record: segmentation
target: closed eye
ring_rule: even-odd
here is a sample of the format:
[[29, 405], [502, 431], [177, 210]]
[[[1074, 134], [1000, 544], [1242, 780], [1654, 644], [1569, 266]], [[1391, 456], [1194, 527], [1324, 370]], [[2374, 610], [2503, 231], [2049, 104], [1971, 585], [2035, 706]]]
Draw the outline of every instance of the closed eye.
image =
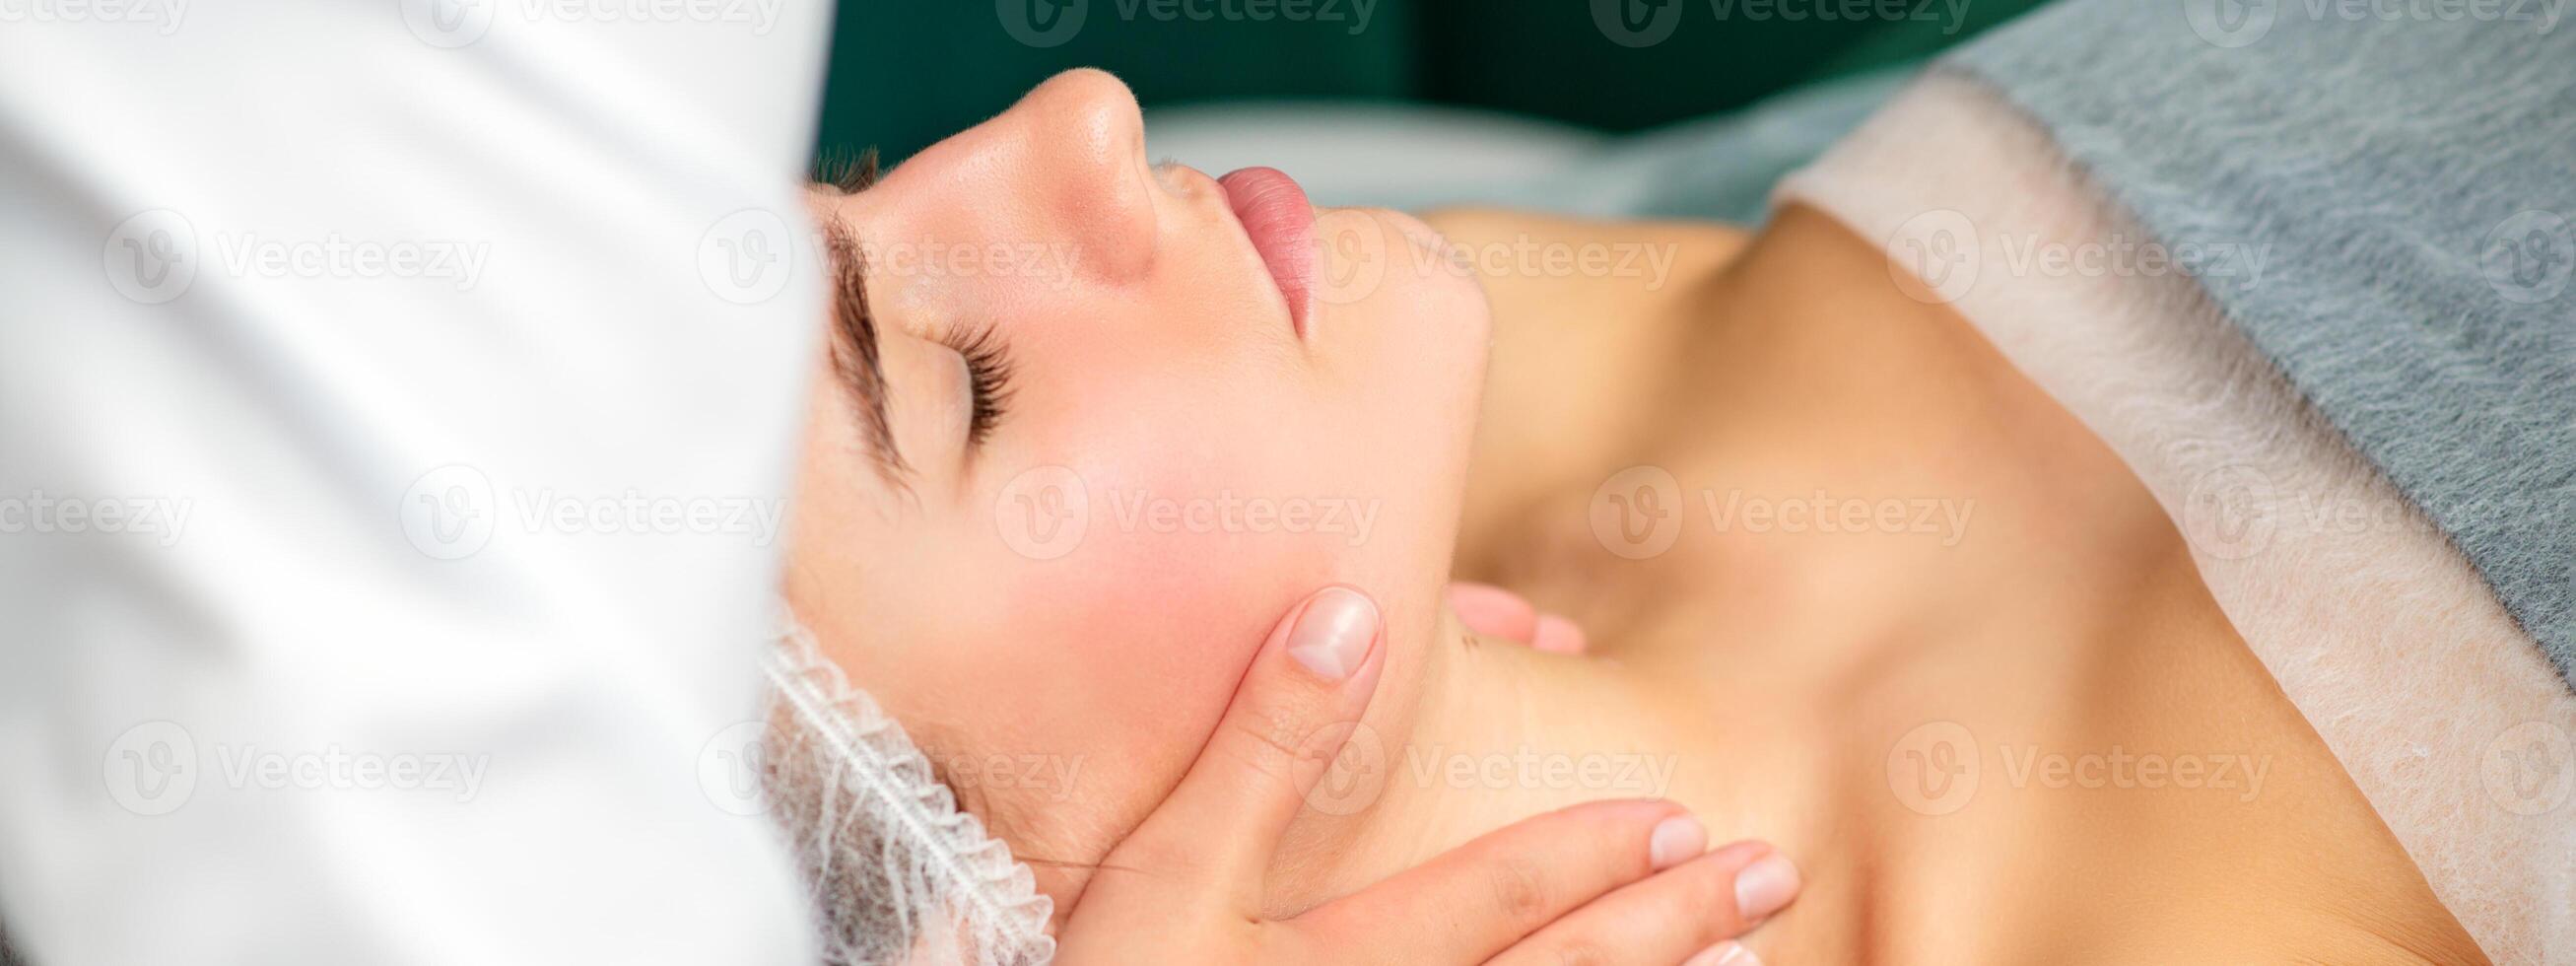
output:
[[972, 402], [966, 441], [970, 450], [981, 446], [1007, 412], [1013, 389], [1011, 379], [1015, 369], [1004, 342], [994, 327], [988, 324], [971, 329], [943, 334], [940, 341], [959, 353], [967, 368]]

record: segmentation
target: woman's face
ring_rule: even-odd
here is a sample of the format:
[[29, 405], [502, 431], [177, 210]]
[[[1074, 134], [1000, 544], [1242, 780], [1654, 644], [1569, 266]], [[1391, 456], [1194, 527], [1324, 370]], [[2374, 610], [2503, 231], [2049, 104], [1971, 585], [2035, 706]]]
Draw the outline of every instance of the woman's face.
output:
[[859, 194], [817, 193], [818, 216], [863, 260], [870, 327], [840, 313], [838, 364], [816, 389], [787, 593], [829, 654], [903, 722], [966, 800], [1030, 859], [1093, 863], [1161, 801], [1196, 754], [1265, 634], [1295, 600], [1325, 583], [1350, 583], [1378, 597], [1388, 622], [1390, 688], [1437, 623], [1488, 336], [1488, 311], [1476, 282], [1440, 263], [1436, 236], [1413, 218], [1386, 211], [1318, 210], [1257, 173], [1221, 183], [1191, 168], [1149, 164], [1137, 104], [1120, 81], [1083, 70], [1051, 78], [1002, 115], [929, 148]]

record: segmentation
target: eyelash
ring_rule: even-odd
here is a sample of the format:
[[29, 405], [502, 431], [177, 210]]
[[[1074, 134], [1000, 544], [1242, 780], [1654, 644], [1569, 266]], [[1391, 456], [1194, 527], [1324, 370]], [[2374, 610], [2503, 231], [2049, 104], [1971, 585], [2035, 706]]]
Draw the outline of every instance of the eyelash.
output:
[[[971, 412], [966, 442], [970, 449], [980, 447], [1003, 417], [1011, 395], [1010, 379], [1013, 367], [1005, 346], [990, 325], [961, 333], [949, 332], [940, 341], [961, 355], [967, 367], [970, 382]], [[853, 195], [868, 189], [880, 176], [877, 151], [871, 147], [854, 158], [841, 156], [826, 159], [819, 180], [832, 185], [843, 195]]]
[[1006, 414], [1012, 391], [1011, 379], [1014, 368], [1005, 345], [992, 327], [986, 326], [961, 333], [953, 333], [941, 340], [963, 358], [968, 371], [972, 403], [967, 439], [970, 448], [980, 446]]

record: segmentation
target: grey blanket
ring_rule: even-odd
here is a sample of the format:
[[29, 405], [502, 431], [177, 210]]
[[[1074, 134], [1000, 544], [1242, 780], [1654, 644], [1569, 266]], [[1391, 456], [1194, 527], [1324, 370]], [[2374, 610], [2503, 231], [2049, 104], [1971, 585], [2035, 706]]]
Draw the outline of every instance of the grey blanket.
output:
[[2205, 289], [2331, 425], [2446, 533], [2568, 680], [2576, 681], [2576, 285], [2576, 24], [2557, 23], [2558, 0], [2063, 0], [1971, 42], [1939, 65], [1985, 82], [2039, 122], [2106, 195], [2164, 240], [2261, 246], [2269, 257], [2263, 273], [2200, 277]]

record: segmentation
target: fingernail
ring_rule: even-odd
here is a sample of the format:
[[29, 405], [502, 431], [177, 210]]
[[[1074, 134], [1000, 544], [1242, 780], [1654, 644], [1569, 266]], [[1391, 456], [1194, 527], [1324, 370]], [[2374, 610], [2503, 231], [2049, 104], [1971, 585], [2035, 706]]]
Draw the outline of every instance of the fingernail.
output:
[[1760, 966], [1760, 959], [1736, 941], [1724, 941], [1704, 950], [1684, 962], [1683, 966]]
[[1350, 675], [1365, 657], [1378, 628], [1378, 612], [1373, 602], [1365, 595], [1346, 587], [1329, 587], [1317, 593], [1300, 614], [1289, 638], [1289, 654], [1303, 666], [1326, 681], [1340, 681]]
[[1669, 817], [1657, 824], [1650, 833], [1650, 861], [1653, 868], [1659, 871], [1703, 854], [1706, 849], [1707, 837], [1704, 827], [1692, 817], [1685, 815]]
[[1735, 887], [1741, 919], [1750, 923], [1771, 915], [1787, 905], [1799, 890], [1800, 876], [1794, 864], [1784, 857], [1774, 853], [1739, 871]]

